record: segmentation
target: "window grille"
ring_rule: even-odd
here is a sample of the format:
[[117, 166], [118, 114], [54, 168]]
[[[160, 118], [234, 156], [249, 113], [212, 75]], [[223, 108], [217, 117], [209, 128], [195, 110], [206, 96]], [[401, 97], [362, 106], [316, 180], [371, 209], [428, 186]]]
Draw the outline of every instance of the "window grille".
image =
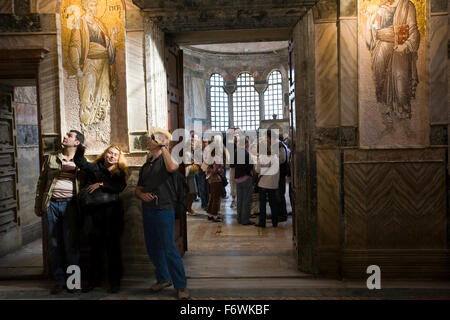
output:
[[224, 81], [222, 76], [218, 74], [214, 74], [210, 77], [210, 81], [211, 113], [211, 129], [214, 131], [226, 131], [229, 127], [229, 116], [228, 112], [229, 108], [228, 101], [228, 96], [224, 89]]
[[284, 119], [283, 112], [282, 85], [282, 77], [280, 71], [274, 71], [269, 74], [268, 79], [268, 85], [264, 93], [264, 120], [269, 120], [273, 119], [273, 115], [276, 114], [278, 119]]
[[233, 114], [234, 126], [239, 128], [244, 131], [251, 130], [258, 130], [260, 122], [259, 105], [259, 96], [254, 86], [254, 79], [249, 73], [241, 73], [237, 79], [237, 88], [233, 96]]

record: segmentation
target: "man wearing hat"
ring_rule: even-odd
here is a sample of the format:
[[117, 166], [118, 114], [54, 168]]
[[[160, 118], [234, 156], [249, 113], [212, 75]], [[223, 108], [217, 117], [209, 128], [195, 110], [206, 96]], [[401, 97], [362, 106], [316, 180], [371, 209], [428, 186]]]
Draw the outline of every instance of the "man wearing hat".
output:
[[150, 135], [147, 145], [151, 155], [147, 161], [140, 170], [138, 183], [136, 189], [136, 196], [142, 200], [144, 234], [148, 253], [151, 260], [155, 267], [157, 282], [150, 288], [154, 293], [172, 285], [172, 283], [177, 292], [178, 299], [188, 299], [189, 295], [186, 285], [187, 283], [182, 259], [175, 245], [174, 236], [175, 208], [174, 200], [176, 196], [173, 182], [172, 184], [171, 174], [178, 170], [178, 164], [172, 157], [168, 149], [169, 142], [172, 138], [170, 133], [163, 129], [153, 127], [150, 131]]

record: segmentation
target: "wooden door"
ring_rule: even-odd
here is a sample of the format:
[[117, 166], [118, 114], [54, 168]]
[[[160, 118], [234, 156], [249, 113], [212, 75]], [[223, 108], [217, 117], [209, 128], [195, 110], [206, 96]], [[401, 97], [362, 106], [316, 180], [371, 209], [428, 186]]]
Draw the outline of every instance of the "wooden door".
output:
[[21, 246], [20, 223], [20, 218], [18, 214], [17, 170], [16, 137], [14, 106], [14, 88], [8, 86], [0, 85], [0, 242], [3, 244], [0, 247], [0, 255], [2, 255], [19, 248]]
[[[165, 67], [167, 74], [167, 86], [168, 104], [167, 108], [168, 116], [168, 128], [171, 133], [178, 128], [184, 128], [184, 101], [183, 78], [183, 53], [176, 44], [166, 43], [165, 52]], [[182, 217], [175, 220], [175, 243], [182, 256], [187, 249], [187, 228], [186, 215], [182, 215]], [[184, 175], [184, 165], [180, 164], [180, 172]]]
[[292, 192], [290, 195], [292, 198], [292, 215], [293, 237], [294, 245], [296, 249], [296, 252], [298, 252], [298, 246], [296, 210], [295, 211], [296, 197], [295, 192], [297, 183], [296, 178], [296, 158], [295, 153], [296, 123], [295, 100], [295, 82], [294, 59], [294, 43], [291, 39], [289, 42], [289, 51], [288, 55], [289, 63], [289, 112], [290, 124], [289, 133], [291, 141], [291, 157], [290, 155], [291, 183]]

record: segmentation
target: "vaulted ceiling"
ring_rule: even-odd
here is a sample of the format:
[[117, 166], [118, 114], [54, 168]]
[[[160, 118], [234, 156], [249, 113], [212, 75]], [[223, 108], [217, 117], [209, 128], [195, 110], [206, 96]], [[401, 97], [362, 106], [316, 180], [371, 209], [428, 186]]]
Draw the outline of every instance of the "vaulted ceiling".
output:
[[319, 1], [317, 0], [133, 0], [133, 3], [145, 11], [147, 16], [151, 17], [160, 27], [165, 33], [174, 34], [188, 32], [223, 30], [238, 30], [269, 29], [273, 30], [282, 29], [289, 29], [293, 28], [300, 18], [313, 6]]

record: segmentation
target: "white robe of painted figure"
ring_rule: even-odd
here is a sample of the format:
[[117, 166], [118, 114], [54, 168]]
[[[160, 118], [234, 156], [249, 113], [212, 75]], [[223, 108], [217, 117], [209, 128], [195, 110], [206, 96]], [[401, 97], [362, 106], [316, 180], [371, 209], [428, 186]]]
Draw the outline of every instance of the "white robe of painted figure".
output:
[[81, 70], [84, 75], [78, 78], [78, 88], [80, 103], [80, 121], [82, 125], [86, 126], [100, 122], [104, 120], [110, 104], [113, 70], [113, 65], [116, 53], [114, 43], [108, 36], [107, 29], [98, 19], [94, 18], [95, 23], [89, 23], [83, 15], [80, 20], [80, 27], [72, 30], [69, 46], [69, 57], [71, 64], [75, 70]]
[[[416, 10], [414, 4], [408, 0], [399, 0], [396, 6], [390, 6], [386, 4], [382, 4], [378, 9], [374, 18], [368, 21], [368, 26], [370, 29], [370, 39], [367, 40], [368, 49], [372, 51], [372, 69], [376, 92], [377, 101], [385, 106], [383, 113], [391, 117], [395, 116], [401, 119], [407, 119], [411, 118], [411, 100], [415, 98], [417, 84], [419, 83], [416, 64], [418, 47], [420, 43], [420, 35], [417, 27], [416, 16]], [[407, 38], [404, 43], [407, 46], [403, 52], [395, 50], [398, 44], [396, 33], [400, 26], [407, 30]]]

